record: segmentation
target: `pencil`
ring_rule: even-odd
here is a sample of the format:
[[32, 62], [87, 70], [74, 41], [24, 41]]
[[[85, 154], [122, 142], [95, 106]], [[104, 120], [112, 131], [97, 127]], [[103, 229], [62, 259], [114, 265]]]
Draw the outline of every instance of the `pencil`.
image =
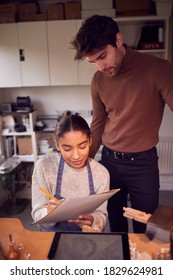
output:
[[54, 196], [44, 189], [40, 187], [39, 186], [39, 190], [43, 192], [43, 193], [47, 195], [52, 199], [57, 200]]

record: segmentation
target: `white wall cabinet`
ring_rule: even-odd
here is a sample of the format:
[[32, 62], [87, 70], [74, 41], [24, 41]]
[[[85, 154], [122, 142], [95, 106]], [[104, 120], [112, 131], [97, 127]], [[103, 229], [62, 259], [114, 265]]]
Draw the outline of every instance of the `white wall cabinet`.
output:
[[90, 85], [91, 81], [91, 80], [93, 76], [96, 71], [96, 68], [90, 63], [89, 63], [85, 60], [81, 61], [79, 61], [78, 64], [78, 79], [79, 83], [77, 84], [82, 85]]
[[70, 44], [71, 39], [75, 36], [83, 20], [69, 20], [63, 21], [47, 21], [48, 35], [49, 56], [50, 68], [50, 84], [54, 86], [63, 85], [89, 85], [92, 77], [95, 71], [94, 67], [87, 62], [86, 61], [78, 62], [74, 60], [75, 51]]
[[74, 59], [74, 50], [71, 48], [70, 43], [71, 38], [76, 34], [76, 20], [61, 20], [59, 21], [47, 21], [48, 41], [49, 54], [50, 72], [50, 85], [54, 86], [63, 85], [78, 85], [78, 72], [77, 63]]
[[50, 84], [49, 79], [49, 71], [48, 54], [47, 37], [47, 33], [46, 22], [24, 22], [22, 23], [18, 23], [19, 48], [20, 52], [20, 60], [22, 80], [22, 86], [47, 86]]
[[49, 79], [49, 69], [48, 58], [47, 41], [47, 37], [46, 22], [28, 22], [26, 23], [4, 24], [0, 24], [0, 59], [1, 63], [0, 78], [0, 87], [10, 87], [33, 86], [46, 86], [50, 84]]
[[[70, 42], [77, 32], [81, 25], [82, 20], [59, 20], [61, 21], [30, 22], [10, 24], [0, 24], [0, 59], [1, 63], [0, 76], [0, 87], [38, 86], [57, 86], [80, 85], [89, 85], [92, 77], [96, 69], [91, 65], [85, 61], [78, 62], [74, 60], [75, 52], [71, 47]], [[166, 59], [170, 58], [169, 53], [171, 49], [169, 45], [170, 39], [169, 17], [159, 16], [143, 16], [141, 17], [119, 17], [115, 18], [119, 26], [124, 38], [124, 42], [135, 48], [139, 41], [142, 27], [148, 25], [159, 25], [162, 27], [163, 49], [153, 49], [142, 51]], [[20, 61], [19, 58], [19, 52], [20, 54]]]
[[[92, 77], [94, 74], [96, 70], [96, 69], [93, 65], [89, 63], [85, 60], [81, 61], [79, 61], [78, 64], [78, 77], [79, 85], [90, 85]], [[77, 20], [77, 27], [76, 34], [79, 29], [82, 23], [82, 20]]]
[[8, 23], [10, 24], [0, 24], [0, 66], [1, 64], [0, 71], [0, 87], [19, 87], [22, 85], [21, 76], [21, 72], [19, 58], [19, 50], [18, 39], [17, 28], [17, 24], [12, 24]]

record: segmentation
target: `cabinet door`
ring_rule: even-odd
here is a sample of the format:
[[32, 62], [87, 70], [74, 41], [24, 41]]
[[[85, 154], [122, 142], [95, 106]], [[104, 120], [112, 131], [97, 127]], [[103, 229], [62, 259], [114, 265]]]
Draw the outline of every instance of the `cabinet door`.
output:
[[78, 64], [78, 69], [79, 81], [79, 85], [89, 85], [91, 84], [91, 80], [96, 70], [93, 65], [85, 60], [81, 61], [79, 61]]
[[49, 58], [50, 68], [50, 77], [51, 85], [78, 85], [78, 80], [77, 63], [74, 59], [75, 51], [71, 49], [70, 42], [72, 38], [76, 33], [76, 20], [71, 20], [63, 21], [47, 21], [48, 37]]
[[0, 24], [0, 66], [1, 64], [0, 71], [0, 87], [21, 87], [22, 84], [21, 79], [20, 65], [19, 56], [18, 40], [17, 29], [17, 24], [12, 24], [8, 23], [10, 24]]
[[[89, 63], [85, 60], [81, 61], [79, 61], [78, 64], [78, 69], [79, 81], [79, 85], [90, 85], [91, 81], [92, 78], [96, 70], [96, 69], [93, 65]], [[77, 29], [78, 31], [82, 23], [82, 20], [77, 20]]]
[[46, 22], [26, 22], [22, 23], [18, 23], [19, 44], [21, 64], [22, 80], [22, 86], [46, 86], [50, 84], [49, 79], [49, 71], [48, 56], [47, 37]]

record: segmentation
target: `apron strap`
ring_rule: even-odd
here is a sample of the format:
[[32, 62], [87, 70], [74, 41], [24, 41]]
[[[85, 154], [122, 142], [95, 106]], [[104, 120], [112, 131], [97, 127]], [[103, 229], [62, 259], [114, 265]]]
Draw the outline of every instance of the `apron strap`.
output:
[[61, 194], [61, 190], [62, 178], [64, 166], [64, 160], [62, 156], [61, 156], [59, 165], [57, 178], [56, 187], [56, 192], [54, 196], [58, 199], [62, 199]]
[[[64, 160], [62, 156], [61, 156], [59, 165], [57, 178], [56, 187], [56, 192], [54, 196], [58, 199], [62, 199], [63, 197], [61, 196], [61, 192], [62, 178], [64, 167]], [[95, 193], [94, 189], [93, 178], [91, 168], [88, 160], [87, 162], [87, 166], [88, 176], [89, 187], [90, 195], [94, 194]]]
[[89, 185], [90, 195], [95, 194], [94, 188], [93, 179], [91, 168], [88, 160], [87, 164], [88, 176]]

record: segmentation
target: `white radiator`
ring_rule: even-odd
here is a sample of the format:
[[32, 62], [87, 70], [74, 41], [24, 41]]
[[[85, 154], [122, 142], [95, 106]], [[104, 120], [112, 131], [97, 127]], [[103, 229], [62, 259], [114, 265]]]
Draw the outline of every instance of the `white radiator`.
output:
[[159, 170], [160, 174], [165, 175], [173, 175], [173, 137], [160, 137], [159, 144], [158, 142], [157, 148], [159, 159]]

